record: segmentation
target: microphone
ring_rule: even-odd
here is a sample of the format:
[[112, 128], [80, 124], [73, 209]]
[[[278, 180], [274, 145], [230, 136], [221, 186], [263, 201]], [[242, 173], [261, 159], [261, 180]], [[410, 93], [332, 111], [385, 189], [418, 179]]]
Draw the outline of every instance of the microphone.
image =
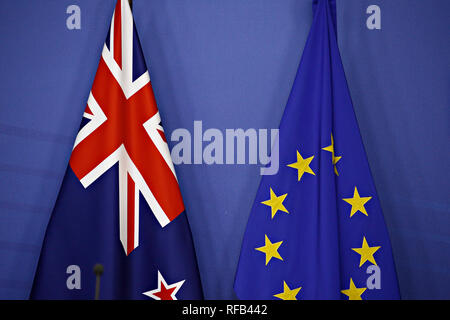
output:
[[94, 268], [93, 269], [94, 273], [96, 276], [95, 296], [95, 300], [99, 300], [100, 286], [100, 278], [104, 271], [104, 268], [102, 264], [95, 264]]

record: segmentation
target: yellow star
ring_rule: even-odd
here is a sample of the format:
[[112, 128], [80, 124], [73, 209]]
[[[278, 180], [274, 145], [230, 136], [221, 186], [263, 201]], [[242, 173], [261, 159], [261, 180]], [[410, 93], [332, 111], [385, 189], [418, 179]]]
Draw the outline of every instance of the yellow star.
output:
[[272, 258], [276, 258], [279, 259], [283, 261], [283, 260], [279, 253], [278, 254], [278, 250], [283, 241], [272, 243], [267, 236], [266, 234], [265, 236], [265, 246], [257, 248], [254, 249], [264, 253], [265, 253], [266, 257], [266, 266]]
[[351, 217], [357, 212], [359, 211], [365, 215], [368, 216], [368, 215], [364, 206], [372, 197], [360, 197], [356, 186], [355, 186], [353, 198], [344, 198], [343, 200], [352, 205], [350, 216]]
[[315, 175], [315, 174], [309, 166], [314, 157], [315, 156], [312, 156], [306, 159], [303, 159], [298, 150], [297, 153], [297, 162], [290, 164], [286, 165], [288, 166], [298, 170], [298, 180], [299, 182], [301, 178], [305, 172], [310, 174]]
[[265, 201], [261, 202], [263, 204], [271, 207], [271, 212], [272, 220], [277, 212], [278, 211], [282, 211], [288, 213], [289, 213], [287, 209], [284, 207], [283, 202], [288, 194], [284, 194], [280, 196], [277, 196], [272, 189], [271, 187], [270, 189], [270, 199]]
[[348, 300], [362, 300], [361, 296], [363, 292], [367, 289], [365, 288], [357, 288], [354, 283], [352, 279], [353, 278], [350, 278], [350, 282], [349, 289], [343, 290], [341, 290], [341, 294], [342, 293], [347, 296], [348, 296]]
[[288, 286], [284, 280], [283, 283], [284, 288], [282, 293], [276, 294], [273, 296], [283, 300], [297, 300], [296, 296], [301, 289], [303, 287], [299, 287], [291, 290]]
[[362, 246], [361, 248], [353, 248], [351, 249], [361, 255], [360, 263], [359, 267], [360, 267], [367, 261], [371, 262], [372, 264], [377, 265], [375, 260], [373, 256], [375, 252], [381, 248], [380, 246], [374, 247], [370, 247], [367, 242], [365, 237], [363, 237], [363, 241]]
[[321, 149], [323, 150], [331, 152], [332, 156], [332, 162], [334, 166], [334, 168], [335, 174], [339, 176], [339, 174], [336, 167], [337, 162], [343, 157], [339, 156], [335, 156], [334, 147], [334, 141], [332, 133], [331, 136], [331, 145], [328, 146]]

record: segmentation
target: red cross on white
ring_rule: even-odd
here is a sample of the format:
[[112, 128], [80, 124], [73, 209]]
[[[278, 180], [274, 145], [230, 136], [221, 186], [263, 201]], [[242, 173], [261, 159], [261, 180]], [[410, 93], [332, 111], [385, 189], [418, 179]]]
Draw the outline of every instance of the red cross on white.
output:
[[109, 47], [105, 44], [84, 115], [89, 121], [79, 132], [75, 142], [70, 161], [71, 168], [84, 187], [88, 187], [114, 165], [118, 162], [119, 176], [119, 188], [120, 240], [127, 256], [139, 245], [139, 194], [143, 196], [162, 228], [184, 211], [184, 207], [171, 157], [165, 137], [153, 92], [148, 71], [144, 72], [141, 76], [133, 80], [133, 18], [128, 1], [118, 0], [111, 25]]

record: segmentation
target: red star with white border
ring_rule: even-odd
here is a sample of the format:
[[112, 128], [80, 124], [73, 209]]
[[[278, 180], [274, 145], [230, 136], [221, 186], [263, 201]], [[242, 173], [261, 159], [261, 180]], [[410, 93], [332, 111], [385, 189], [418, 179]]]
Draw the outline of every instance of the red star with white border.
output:
[[169, 286], [158, 269], [158, 288], [142, 293], [145, 295], [156, 300], [177, 300], [176, 295], [176, 294], [184, 283], [186, 281], [184, 280], [180, 281], [170, 285]]

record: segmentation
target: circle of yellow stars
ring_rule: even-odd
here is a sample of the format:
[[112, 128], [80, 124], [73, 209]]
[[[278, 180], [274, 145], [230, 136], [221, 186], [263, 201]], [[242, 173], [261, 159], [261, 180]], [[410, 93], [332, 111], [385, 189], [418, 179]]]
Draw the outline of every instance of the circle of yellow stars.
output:
[[254, 249], [264, 253], [265, 253], [266, 257], [266, 267], [272, 258], [276, 258], [280, 260], [284, 260], [283, 259], [278, 252], [278, 250], [281, 245], [283, 241], [281, 241], [274, 243], [271, 242], [267, 235], [265, 235], [265, 245], [261, 247]]
[[297, 297], [297, 295], [301, 289], [301, 287], [290, 289], [286, 282], [284, 280], [283, 283], [283, 292], [282, 292], [273, 296], [283, 300], [297, 300], [296, 295]]
[[316, 175], [310, 167], [311, 162], [314, 158], [314, 156], [308, 157], [310, 158], [303, 159], [303, 158], [298, 150], [297, 152], [297, 161], [288, 165], [288, 167], [295, 168], [298, 172], [298, 181], [300, 181], [302, 177], [305, 173], [308, 173], [312, 175]]
[[331, 136], [331, 145], [330, 145], [321, 149], [325, 151], [331, 152], [332, 156], [332, 163], [334, 167], [335, 174], [338, 176], [339, 176], [338, 169], [337, 171], [336, 165], [339, 160], [343, 157], [339, 156], [335, 156], [334, 145], [334, 141], [332, 133]]
[[[289, 167], [297, 170], [297, 180], [299, 183], [306, 173], [313, 176], [317, 174], [312, 170], [311, 164], [314, 159], [314, 155], [305, 158], [300, 154], [299, 150], [296, 150], [296, 161], [286, 165]], [[260, 203], [271, 208], [271, 219], [272, 221], [278, 212], [283, 212], [289, 215], [289, 212], [283, 203], [287, 199], [288, 193], [277, 195], [275, 191], [270, 186], [270, 198]], [[359, 212], [367, 217], [368, 215], [365, 205], [373, 198], [370, 196], [361, 196], [356, 186], [354, 188], [353, 197], [349, 198], [343, 198], [342, 200], [351, 205], [350, 218]], [[285, 261], [278, 251], [284, 241], [272, 242], [266, 233], [263, 246], [254, 249], [265, 254], [265, 264], [266, 266], [274, 259]], [[360, 260], [359, 267], [362, 267], [367, 261], [377, 266], [374, 255], [381, 247], [379, 246], [370, 247], [364, 235], [361, 247], [352, 248], [350, 249], [360, 255]], [[362, 300], [362, 295], [366, 290], [366, 288], [358, 288], [351, 277], [349, 283], [349, 288], [341, 290], [342, 294], [348, 297], [348, 300]], [[297, 300], [297, 296], [302, 287], [292, 288], [283, 280], [283, 292], [274, 294], [274, 297], [284, 300]], [[337, 168], [337, 164], [342, 158], [342, 156], [336, 156], [335, 151], [335, 147], [333, 135], [331, 133], [331, 144], [321, 149], [324, 151], [330, 152], [335, 174], [339, 176]]]
[[287, 196], [287, 194], [282, 194], [284, 195], [277, 196], [274, 191], [270, 187], [270, 199], [262, 202], [261, 203], [270, 207], [271, 207], [271, 213], [272, 219], [274, 218], [275, 214], [279, 211], [289, 213], [288, 211], [283, 204], [283, 202]]
[[365, 215], [368, 216], [367, 212], [364, 206], [372, 197], [360, 197], [359, 193], [356, 186], [355, 187], [353, 197], [354, 198], [344, 198], [343, 200], [348, 203], [352, 206], [350, 214], [351, 218], [355, 213], [360, 212]]
[[357, 288], [354, 283], [351, 277], [350, 280], [349, 289], [341, 290], [341, 294], [342, 293], [347, 296], [348, 296], [348, 300], [362, 300], [361, 295], [365, 292], [366, 288]]

